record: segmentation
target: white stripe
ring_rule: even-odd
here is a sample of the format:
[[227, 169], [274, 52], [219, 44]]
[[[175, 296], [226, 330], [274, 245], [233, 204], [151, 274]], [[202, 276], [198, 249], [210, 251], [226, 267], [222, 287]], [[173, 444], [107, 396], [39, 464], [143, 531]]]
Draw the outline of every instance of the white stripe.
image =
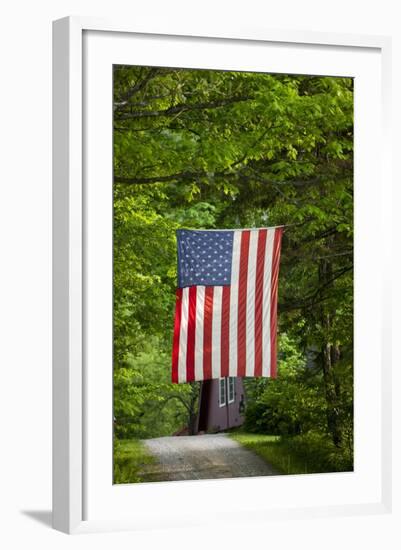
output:
[[203, 344], [204, 322], [204, 310], [205, 290], [205, 286], [197, 286], [196, 311], [196, 320], [195, 343], [195, 380], [203, 380]]
[[271, 364], [271, 349], [270, 326], [270, 312], [271, 290], [271, 279], [272, 261], [274, 241], [275, 230], [273, 229], [267, 231], [264, 271], [263, 292], [263, 317], [262, 324], [263, 322], [262, 343], [262, 376], [270, 376]]
[[179, 350], [178, 373], [178, 381], [179, 383], [187, 381], [186, 372], [186, 358], [187, 344], [188, 322], [189, 298], [189, 287], [184, 287], [182, 294], [182, 302], [181, 325], [180, 329]]
[[229, 376], [237, 376], [237, 332], [238, 310], [238, 292], [239, 270], [240, 259], [241, 237], [242, 231], [234, 231], [233, 240], [233, 247], [231, 273], [230, 303], [229, 336]]
[[221, 328], [222, 306], [222, 286], [214, 286], [213, 302], [212, 325], [212, 378], [217, 378], [221, 377]]
[[256, 271], [257, 256], [258, 230], [250, 231], [250, 238], [248, 260], [247, 287], [246, 321], [246, 376], [254, 376], [255, 356], [255, 293]]
[[242, 230], [234, 230], [233, 241], [232, 263], [231, 270], [231, 285], [238, 285], [239, 279], [240, 251], [241, 253], [241, 240]]

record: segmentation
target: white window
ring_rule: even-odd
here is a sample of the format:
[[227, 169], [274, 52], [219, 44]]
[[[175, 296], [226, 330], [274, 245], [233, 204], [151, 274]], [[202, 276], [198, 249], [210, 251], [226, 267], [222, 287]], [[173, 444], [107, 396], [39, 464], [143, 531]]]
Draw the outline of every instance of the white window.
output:
[[219, 383], [219, 406], [222, 407], [226, 405], [226, 378], [220, 378]]
[[229, 377], [228, 380], [228, 403], [233, 403], [235, 400], [235, 378], [233, 377]]

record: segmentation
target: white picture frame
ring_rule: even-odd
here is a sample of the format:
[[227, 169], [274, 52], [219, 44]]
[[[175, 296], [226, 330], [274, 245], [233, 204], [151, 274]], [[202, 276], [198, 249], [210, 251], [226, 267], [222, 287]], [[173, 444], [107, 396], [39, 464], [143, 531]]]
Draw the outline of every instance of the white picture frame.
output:
[[[312, 74], [324, 74], [323, 68], [327, 62], [327, 73], [356, 77], [356, 196], [356, 226], [369, 232], [369, 217], [376, 206], [375, 230], [370, 232], [371, 242], [380, 245], [387, 230], [386, 213], [390, 209], [391, 197], [388, 124], [389, 118], [391, 41], [386, 37], [363, 36], [256, 29], [184, 29], [167, 25], [163, 28], [144, 28], [124, 23], [70, 16], [54, 22], [53, 43], [53, 473], [53, 527], [68, 533], [121, 529], [139, 529], [150, 526], [197, 525], [199, 509], [224, 488], [226, 512], [219, 519], [266, 521], [266, 510], [269, 517], [311, 517], [315, 514], [342, 515], [388, 512], [391, 508], [390, 428], [391, 424], [391, 364], [388, 323], [390, 298], [387, 278], [389, 253], [386, 245], [377, 252], [380, 265], [365, 273], [368, 251], [362, 242], [356, 249], [356, 362], [367, 364], [367, 372], [378, 373], [376, 380], [364, 381], [355, 370], [356, 415], [368, 414], [371, 423], [370, 462], [356, 461], [355, 473], [306, 476], [277, 476], [268, 480], [273, 500], [267, 504], [261, 494], [266, 478], [112, 486], [111, 457], [112, 444], [110, 407], [112, 388], [109, 335], [112, 325], [111, 286], [111, 192], [111, 113], [102, 113], [110, 95], [106, 63], [149, 64], [187, 66], [250, 70], [263, 69], [264, 48], [269, 48], [271, 59], [265, 69], [271, 72], [288, 72], [285, 60], [298, 51]], [[377, 317], [368, 327], [363, 304], [372, 283], [378, 292], [370, 307]], [[94, 155], [101, 159], [98, 174], [101, 191], [94, 196], [92, 184]], [[366, 419], [356, 432], [356, 447], [366, 439]], [[252, 494], [252, 505], [238, 507], [235, 500], [238, 490], [248, 504]], [[174, 509], [174, 518], [166, 511], [163, 518], [158, 507], [169, 503]], [[100, 336], [106, 347], [93, 354], [93, 342]], [[92, 80], [103, 84], [94, 98], [89, 92]], [[188, 508], [184, 504], [194, 494], [200, 506]], [[373, 165], [369, 156], [378, 143], [377, 159]], [[379, 190], [375, 197], [369, 196], [374, 179]], [[363, 344], [370, 341], [372, 346], [368, 355], [362, 353]], [[96, 378], [92, 376], [94, 362], [102, 363]], [[372, 400], [369, 412], [359, 394]], [[369, 184], [363, 193], [358, 183], [362, 178]], [[104, 238], [105, 246], [97, 247], [95, 238]], [[140, 40], [142, 45], [140, 60], [135, 54]], [[95, 270], [102, 274], [96, 282], [92, 279]], [[364, 490], [369, 470], [372, 480]], [[286, 504], [286, 495], [292, 499], [291, 507]], [[367, 99], [364, 92], [369, 88], [372, 96]], [[96, 300], [105, 290], [105, 300]], [[309, 496], [298, 497], [306, 489]], [[373, 129], [377, 134], [374, 139], [370, 134]], [[366, 279], [359, 277], [364, 270]], [[97, 453], [96, 465], [92, 457]]]

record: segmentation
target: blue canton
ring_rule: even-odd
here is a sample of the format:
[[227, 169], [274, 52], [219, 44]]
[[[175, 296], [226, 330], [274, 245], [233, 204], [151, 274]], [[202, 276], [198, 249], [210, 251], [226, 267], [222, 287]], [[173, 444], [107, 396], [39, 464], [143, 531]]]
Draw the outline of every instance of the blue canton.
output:
[[222, 286], [231, 284], [231, 272], [233, 241], [233, 231], [213, 231], [191, 230], [177, 230], [178, 262], [178, 285], [180, 288], [197, 285], [210, 286]]

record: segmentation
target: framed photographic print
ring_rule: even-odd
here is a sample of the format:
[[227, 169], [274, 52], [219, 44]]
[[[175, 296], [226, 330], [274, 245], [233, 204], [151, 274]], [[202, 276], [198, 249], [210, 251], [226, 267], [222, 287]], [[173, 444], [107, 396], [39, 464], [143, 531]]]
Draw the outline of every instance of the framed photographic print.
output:
[[384, 272], [387, 259], [384, 241], [389, 194], [386, 122], [389, 88], [389, 40], [385, 38], [265, 31], [221, 32], [174, 29], [144, 29], [85, 18], [68, 18], [54, 22], [54, 328], [54, 494], [54, 527], [67, 532], [198, 524], [207, 508], [210, 521], [276, 517], [303, 517], [316, 513], [339, 515], [387, 511], [390, 503], [389, 389], [390, 359], [386, 344], [384, 307], [388, 298]]

